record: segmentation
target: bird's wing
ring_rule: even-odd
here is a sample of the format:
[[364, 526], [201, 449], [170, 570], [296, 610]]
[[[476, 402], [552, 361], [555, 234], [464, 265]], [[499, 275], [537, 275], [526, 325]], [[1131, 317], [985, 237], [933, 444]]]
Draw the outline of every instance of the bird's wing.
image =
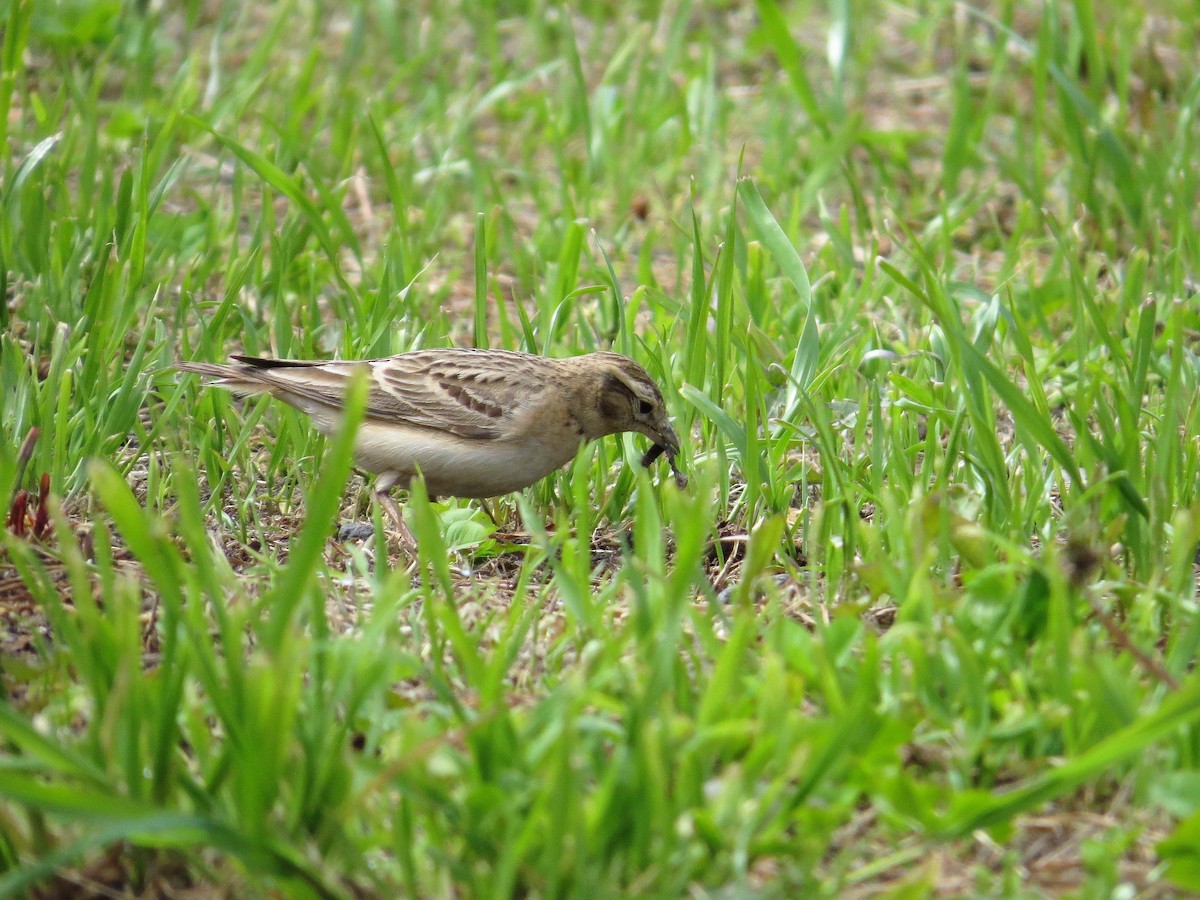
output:
[[494, 440], [508, 433], [516, 415], [529, 406], [544, 389], [552, 361], [496, 351], [446, 350], [417, 351], [363, 362], [310, 363], [234, 356], [242, 366], [242, 378], [254, 377], [282, 393], [333, 408], [341, 408], [351, 376], [365, 366], [368, 373], [367, 417], [380, 421], [425, 428], [478, 440]]

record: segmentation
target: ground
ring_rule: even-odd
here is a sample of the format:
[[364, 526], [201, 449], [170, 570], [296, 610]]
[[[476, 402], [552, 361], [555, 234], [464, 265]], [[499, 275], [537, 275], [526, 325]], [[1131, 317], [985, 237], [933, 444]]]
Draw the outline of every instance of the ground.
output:
[[[9, 0], [0, 77], [3, 175], [0, 491], [11, 509], [0, 554], [0, 895], [185, 897], [258, 896], [1187, 896], [1197, 881], [1197, 548], [1200, 544], [1195, 84], [1196, 11], [1168, 1], [1117, 11], [1079, 4], [577, 4], [142, 3]], [[679, 490], [663, 464], [641, 471], [642, 439], [610, 437], [537, 486], [487, 504], [403, 498], [419, 547], [416, 559], [379, 516], [343, 438], [323, 440], [300, 414], [266, 400], [237, 401], [172, 372], [176, 359], [219, 361], [231, 353], [364, 359], [426, 346], [490, 345], [563, 356], [608, 346], [637, 358], [659, 381], [681, 435], [689, 485]]]

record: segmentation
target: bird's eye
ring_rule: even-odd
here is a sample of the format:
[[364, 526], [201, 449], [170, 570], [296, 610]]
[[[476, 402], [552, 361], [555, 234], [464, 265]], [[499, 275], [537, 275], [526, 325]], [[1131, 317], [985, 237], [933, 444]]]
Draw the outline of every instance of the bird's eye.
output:
[[641, 399], [638, 404], [638, 410], [640, 415], [647, 416], [652, 412], [653, 407], [651, 403]]

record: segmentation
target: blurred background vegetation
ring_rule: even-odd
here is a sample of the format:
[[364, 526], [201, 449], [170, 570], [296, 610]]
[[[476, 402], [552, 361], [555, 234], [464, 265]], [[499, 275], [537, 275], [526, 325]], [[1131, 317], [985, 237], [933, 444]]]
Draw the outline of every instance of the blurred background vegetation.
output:
[[[1193, 3], [996, 2], [657, 3], [10, 0], [0, 3], [0, 278], [0, 494], [9, 505], [0, 569], [0, 894], [56, 896], [879, 896], [1167, 896], [1200, 889], [1200, 688], [1195, 587], [1200, 485], [1196, 10]], [[688, 490], [635, 465], [643, 448], [631, 436], [592, 445], [566, 470], [493, 506], [409, 500], [420, 560], [399, 553], [350, 470], [348, 439], [321, 440], [294, 410], [206, 390], [170, 371], [177, 358], [219, 361], [230, 353], [359, 358], [443, 345], [500, 346], [562, 356], [610, 346], [637, 358], [659, 379], [687, 445]], [[373, 538], [338, 540], [338, 523], [373, 521]]]

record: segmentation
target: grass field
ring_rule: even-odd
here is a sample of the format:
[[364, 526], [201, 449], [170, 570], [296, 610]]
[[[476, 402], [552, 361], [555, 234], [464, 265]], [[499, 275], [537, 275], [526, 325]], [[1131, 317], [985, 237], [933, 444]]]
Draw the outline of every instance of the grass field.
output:
[[[1200, 521], [1200, 13], [1192, 2], [782, 3], [533, 2], [1, 0], [0, 496], [7, 505], [0, 580], [0, 895], [135, 897], [999, 896], [1168, 897], [1200, 891], [1200, 630], [1196, 585]], [[561, 356], [610, 347], [639, 359], [660, 382], [683, 440], [688, 489], [637, 465], [646, 440], [613, 437], [584, 448], [569, 469], [492, 504], [408, 498], [420, 559], [405, 556], [351, 465], [349, 435], [323, 440], [300, 413], [268, 400], [241, 401], [171, 371], [176, 359], [221, 361], [230, 353], [355, 359], [448, 345], [505, 347]], [[373, 521], [373, 538], [339, 540], [340, 524]]]

